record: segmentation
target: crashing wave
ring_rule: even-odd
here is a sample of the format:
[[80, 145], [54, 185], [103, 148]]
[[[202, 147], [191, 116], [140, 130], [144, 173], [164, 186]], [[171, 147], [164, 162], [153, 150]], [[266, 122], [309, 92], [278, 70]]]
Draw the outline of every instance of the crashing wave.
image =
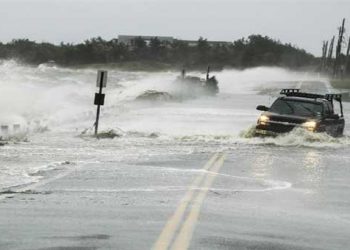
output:
[[136, 100], [149, 101], [168, 101], [173, 100], [173, 96], [170, 94], [166, 92], [159, 91], [153, 90], [148, 90], [136, 97]]

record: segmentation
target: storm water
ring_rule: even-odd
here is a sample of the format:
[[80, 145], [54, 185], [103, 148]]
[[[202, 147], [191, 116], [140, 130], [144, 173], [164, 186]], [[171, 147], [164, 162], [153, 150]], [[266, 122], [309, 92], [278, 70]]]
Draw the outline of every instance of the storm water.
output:
[[[259, 112], [254, 109], [259, 104], [270, 105], [282, 87], [303, 87], [303, 83], [309, 81], [319, 81], [314, 87], [318, 91], [328, 92], [330, 87], [327, 80], [315, 74], [289, 71], [281, 68], [254, 68], [241, 71], [229, 69], [214, 73], [219, 82], [219, 92], [215, 97], [184, 93], [174, 82], [179, 73], [174, 71], [155, 73], [122, 71], [117, 69], [108, 69], [108, 84], [104, 90], [106, 97], [100, 120], [100, 131], [110, 133], [117, 136], [111, 139], [97, 139], [92, 136], [96, 112], [93, 100], [96, 90], [96, 76], [97, 68], [67, 68], [43, 65], [35, 66], [24, 65], [14, 61], [0, 61], [0, 115], [1, 135], [4, 146], [0, 147], [0, 190], [6, 190], [13, 187], [41, 181], [45, 177], [45, 173], [63, 170], [88, 163], [119, 161], [144, 158], [160, 155], [169, 155], [181, 153], [190, 154], [198, 152], [208, 153], [233, 149], [270, 145], [272, 157], [281, 153], [279, 148], [293, 147], [301, 151], [310, 149], [342, 149], [346, 158], [350, 148], [349, 130], [346, 126], [344, 138], [335, 139], [323, 134], [311, 134], [304, 131], [295, 131], [289, 134], [275, 138], [254, 138], [250, 136], [251, 128], [255, 125]], [[136, 98], [148, 90], [166, 92], [172, 96], [172, 100], [154, 100], [140, 101]], [[345, 118], [349, 121], [350, 105], [345, 103]], [[204, 77], [204, 72], [192, 72], [191, 74]]]

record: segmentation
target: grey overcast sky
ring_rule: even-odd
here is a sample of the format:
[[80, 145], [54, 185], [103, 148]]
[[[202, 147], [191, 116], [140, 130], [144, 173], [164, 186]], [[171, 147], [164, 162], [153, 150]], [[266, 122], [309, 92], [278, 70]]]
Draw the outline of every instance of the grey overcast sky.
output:
[[0, 42], [7, 42], [17, 38], [27, 38], [32, 40], [58, 43], [62, 41], [77, 43], [92, 37], [100, 36], [105, 39], [117, 38], [118, 34], [135, 35], [172, 36], [181, 39], [197, 39], [201, 36], [210, 40], [231, 41], [254, 34], [266, 35], [286, 43], [291, 43], [314, 54], [319, 56], [323, 40], [329, 39], [338, 32], [337, 28], [340, 24], [343, 17], [347, 19], [346, 24], [348, 28], [346, 35], [348, 39], [350, 32], [350, 0], [209, 0], [51, 0], [0, 0]]

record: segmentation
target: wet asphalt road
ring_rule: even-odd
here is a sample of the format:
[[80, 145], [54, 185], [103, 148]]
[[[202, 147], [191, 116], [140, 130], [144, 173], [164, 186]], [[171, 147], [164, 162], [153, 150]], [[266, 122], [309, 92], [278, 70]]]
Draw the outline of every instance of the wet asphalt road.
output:
[[[152, 249], [161, 249], [165, 246], [173, 247], [187, 222], [193, 227], [186, 231], [187, 238], [179, 240], [178, 249], [185, 249], [186, 244], [192, 249], [347, 249], [349, 245], [350, 219], [349, 183], [350, 175], [348, 169], [350, 158], [344, 156], [345, 150], [282, 148], [274, 146], [250, 146], [231, 150], [218, 154], [226, 158], [218, 170], [202, 171], [211, 156], [206, 154], [182, 155], [161, 158], [156, 157], [144, 162], [133, 162], [116, 166], [112, 163], [101, 165], [88, 165], [77, 169], [62, 178], [52, 178], [50, 182], [35, 188], [35, 192], [24, 194], [11, 194], [0, 202], [0, 249]], [[168, 221], [178, 225], [168, 231], [171, 239], [155, 246]], [[185, 202], [186, 206], [182, 215], [172, 220], [173, 215]], [[204, 176], [201, 184], [194, 186], [194, 180], [200, 176]], [[193, 196], [185, 196], [189, 190], [193, 192]], [[213, 179], [212, 183], [205, 182], [208, 177]], [[204, 195], [203, 200], [198, 199], [199, 194]], [[279, 155], [273, 154], [277, 150]]]

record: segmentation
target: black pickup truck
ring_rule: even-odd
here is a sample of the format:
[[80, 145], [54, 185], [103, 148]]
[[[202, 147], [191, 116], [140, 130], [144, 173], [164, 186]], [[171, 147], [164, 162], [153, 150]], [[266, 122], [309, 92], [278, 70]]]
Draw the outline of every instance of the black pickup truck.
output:
[[[345, 123], [343, 113], [342, 98], [341, 94], [327, 94], [323, 95], [299, 92], [299, 89], [283, 89], [280, 93], [282, 96], [276, 99], [270, 108], [262, 105], [257, 106], [257, 110], [264, 111], [259, 118], [256, 127], [255, 134], [264, 136], [266, 135], [275, 136], [279, 134], [289, 132], [297, 127], [301, 127], [313, 132], [325, 132], [330, 135], [335, 137], [342, 136], [343, 134]], [[340, 114], [335, 114], [334, 109], [334, 101], [339, 102]]]

